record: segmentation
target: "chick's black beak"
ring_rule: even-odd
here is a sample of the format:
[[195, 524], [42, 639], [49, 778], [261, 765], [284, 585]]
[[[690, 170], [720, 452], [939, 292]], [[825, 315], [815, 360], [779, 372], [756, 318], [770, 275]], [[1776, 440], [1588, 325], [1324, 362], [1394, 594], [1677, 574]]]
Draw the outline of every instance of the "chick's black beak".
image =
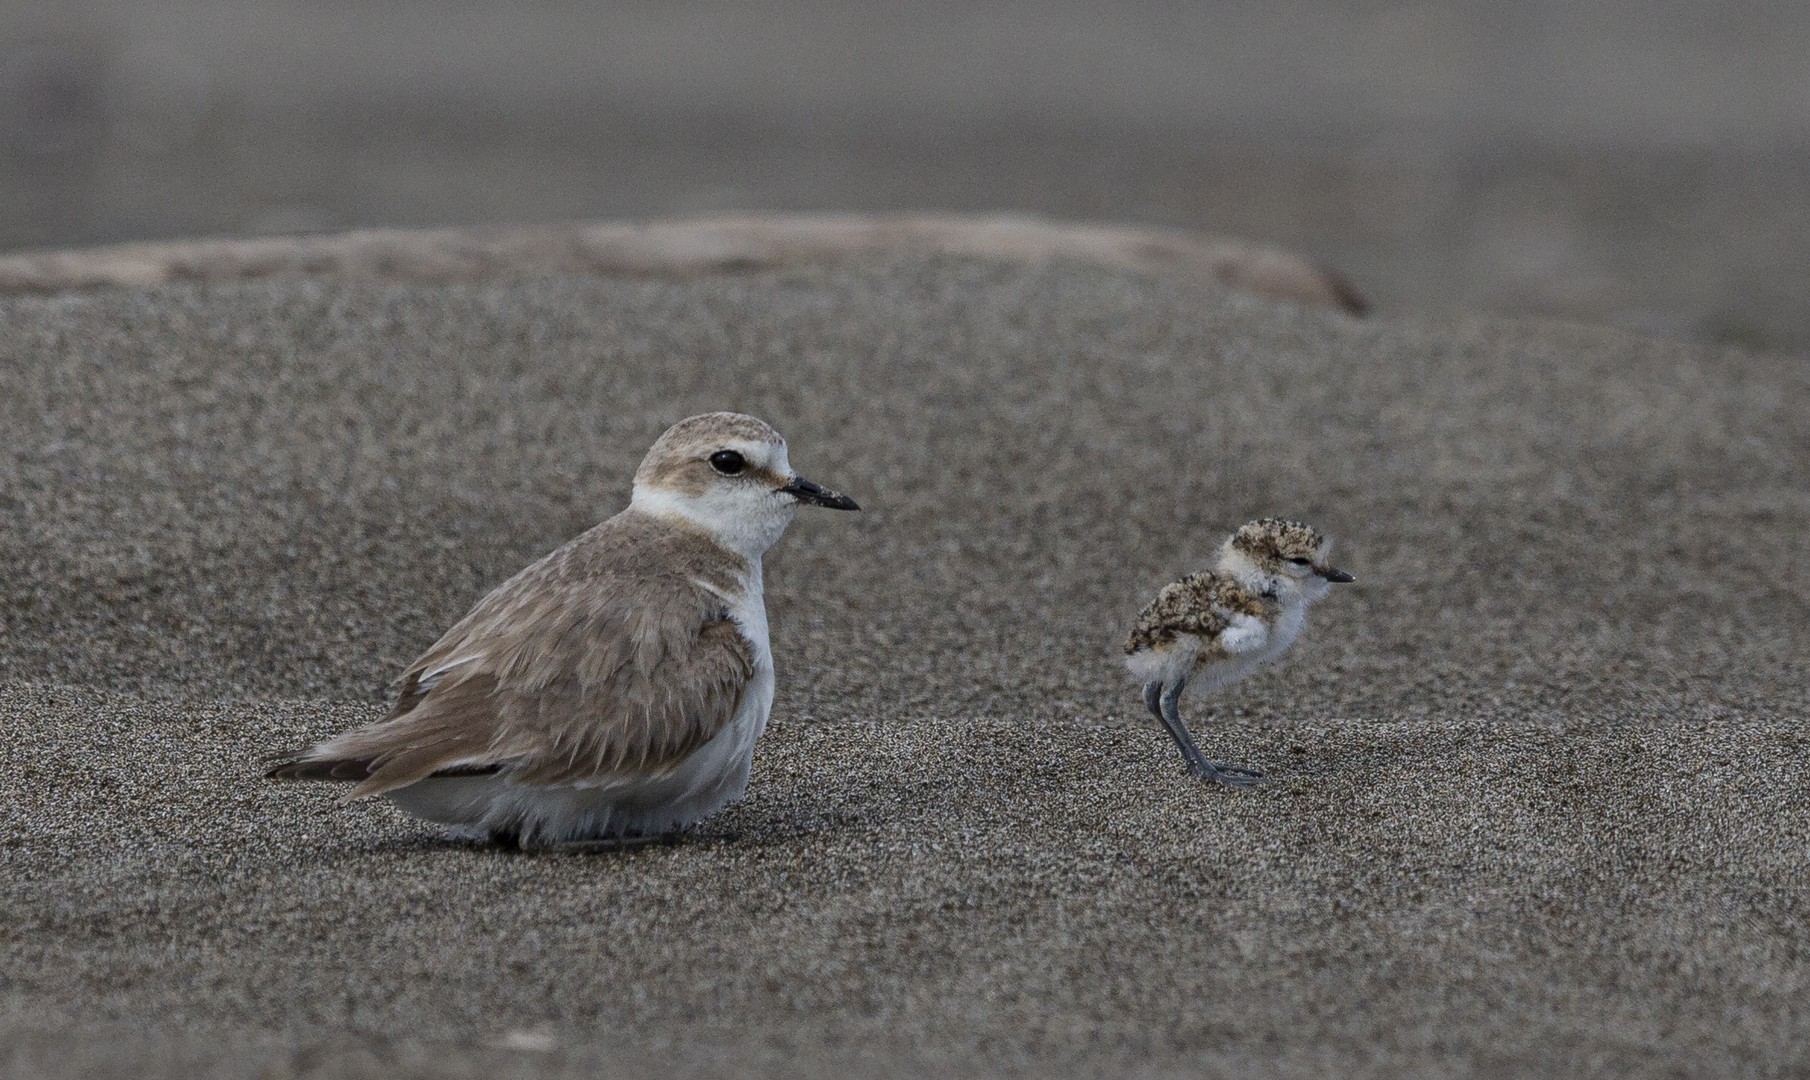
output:
[[850, 497], [823, 487], [803, 477], [794, 476], [785, 487], [778, 489], [783, 493], [792, 495], [800, 502], [838, 510], [856, 511], [860, 509], [858, 504]]
[[1348, 572], [1338, 568], [1315, 566], [1313, 571], [1329, 582], [1334, 583], [1349, 583], [1355, 581], [1354, 576]]

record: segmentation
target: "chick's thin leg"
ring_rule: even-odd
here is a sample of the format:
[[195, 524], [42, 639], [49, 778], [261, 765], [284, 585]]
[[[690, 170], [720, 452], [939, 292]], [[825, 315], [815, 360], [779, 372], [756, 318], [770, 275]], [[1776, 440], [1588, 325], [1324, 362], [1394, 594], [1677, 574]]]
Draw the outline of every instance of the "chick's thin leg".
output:
[[1185, 677], [1166, 687], [1159, 683], [1148, 684], [1145, 689], [1146, 701], [1180, 749], [1190, 771], [1204, 779], [1237, 787], [1255, 786], [1266, 779], [1261, 772], [1250, 768], [1209, 761], [1194, 743], [1179, 714], [1179, 699], [1188, 682]]

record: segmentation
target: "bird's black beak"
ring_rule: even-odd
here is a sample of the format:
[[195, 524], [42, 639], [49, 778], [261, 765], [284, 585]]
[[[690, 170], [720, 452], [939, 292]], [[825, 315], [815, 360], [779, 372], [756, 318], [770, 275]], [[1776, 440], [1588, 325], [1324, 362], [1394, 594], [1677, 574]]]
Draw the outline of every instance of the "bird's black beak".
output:
[[1349, 572], [1337, 568], [1318, 566], [1314, 566], [1312, 571], [1332, 583], [1350, 583], [1356, 580]]
[[855, 511], [860, 509], [858, 504], [850, 497], [823, 487], [805, 478], [794, 476], [785, 487], [778, 489], [781, 493], [793, 495], [799, 502], [811, 504], [831, 509]]

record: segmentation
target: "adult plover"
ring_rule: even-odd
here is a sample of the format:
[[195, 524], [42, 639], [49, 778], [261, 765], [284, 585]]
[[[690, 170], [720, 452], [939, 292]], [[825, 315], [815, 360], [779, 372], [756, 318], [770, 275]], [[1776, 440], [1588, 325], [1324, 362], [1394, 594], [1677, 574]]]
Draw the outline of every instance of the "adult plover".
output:
[[1179, 714], [1178, 703], [1185, 690], [1203, 694], [1243, 678], [1287, 651], [1302, 632], [1308, 606], [1326, 595], [1332, 583], [1352, 582], [1354, 576], [1325, 563], [1331, 543], [1308, 525], [1272, 517], [1247, 523], [1234, 532], [1221, 548], [1215, 568], [1166, 585], [1140, 615], [1125, 644], [1127, 667], [1144, 685], [1145, 702], [1178, 745], [1191, 771], [1202, 778], [1235, 786], [1259, 784], [1264, 776], [1256, 770], [1209, 761], [1194, 744]]
[[460, 836], [530, 846], [633, 841], [676, 833], [741, 796], [748, 782], [753, 744], [767, 724], [775, 683], [763, 594], [761, 554], [780, 538], [801, 503], [843, 510], [858, 510], [855, 501], [794, 474], [782, 436], [754, 417], [719, 411], [683, 420], [662, 434], [639, 464], [629, 507], [526, 568], [488, 594], [403, 674], [399, 699], [386, 719], [277, 758], [273, 779], [356, 782], [347, 799], [381, 795], [416, 816], [452, 826]]

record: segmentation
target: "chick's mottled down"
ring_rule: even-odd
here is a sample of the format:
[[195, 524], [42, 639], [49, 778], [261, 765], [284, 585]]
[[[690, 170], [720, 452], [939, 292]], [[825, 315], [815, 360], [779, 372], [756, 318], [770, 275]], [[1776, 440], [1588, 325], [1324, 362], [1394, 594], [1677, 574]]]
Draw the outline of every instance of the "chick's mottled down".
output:
[[[1232, 630], [1234, 643], [1238, 637], [1234, 626], [1249, 626], [1248, 620], [1261, 620], [1267, 611], [1263, 598], [1249, 592], [1231, 577], [1205, 570], [1164, 586], [1155, 599], [1142, 610], [1124, 648], [1128, 655], [1160, 655], [1184, 636], [1197, 639], [1196, 656], [1203, 659], [1228, 651], [1221, 637]], [[1201, 646], [1213, 645], [1202, 653]]]
[[1266, 518], [1243, 525], [1222, 545], [1214, 569], [1197, 573], [1165, 586], [1141, 612], [1125, 644], [1127, 668], [1144, 684], [1146, 703], [1175, 740], [1191, 770], [1206, 779], [1242, 787], [1262, 781], [1262, 774], [1252, 769], [1211, 762], [1197, 749], [1179, 715], [1179, 700], [1184, 692], [1204, 693], [1243, 678], [1287, 651], [1303, 631], [1308, 606], [1326, 595], [1333, 583], [1350, 582], [1353, 576], [1326, 564], [1330, 543], [1310, 526], [1286, 519]]

